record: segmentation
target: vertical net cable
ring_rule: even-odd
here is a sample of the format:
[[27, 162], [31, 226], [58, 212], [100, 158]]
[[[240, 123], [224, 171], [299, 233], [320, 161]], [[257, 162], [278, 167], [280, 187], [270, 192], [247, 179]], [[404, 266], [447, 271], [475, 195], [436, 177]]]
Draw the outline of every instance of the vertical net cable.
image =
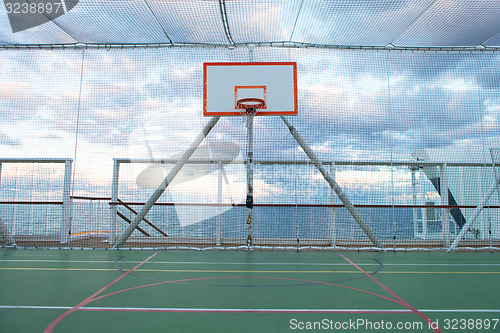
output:
[[[395, 215], [395, 207], [394, 202], [395, 198], [394, 183], [393, 149], [393, 144], [391, 141], [390, 154], [390, 163], [391, 161], [390, 170], [390, 187], [391, 207], [392, 229], [392, 245], [395, 250], [396, 248], [396, 241], [397, 233]], [[393, 114], [392, 109], [391, 86], [390, 77], [391, 77], [391, 73], [390, 69], [392, 69], [391, 63], [391, 51], [388, 51], [386, 61], [385, 60], [386, 66], [387, 90], [387, 106], [389, 114], [391, 115]]]

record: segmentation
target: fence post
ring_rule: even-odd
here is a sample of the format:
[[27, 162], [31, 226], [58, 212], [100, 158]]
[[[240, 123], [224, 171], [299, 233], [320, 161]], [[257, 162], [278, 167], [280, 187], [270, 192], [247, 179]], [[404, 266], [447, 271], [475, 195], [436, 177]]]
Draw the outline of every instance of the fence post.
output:
[[424, 169], [422, 165], [419, 170], [420, 192], [420, 198], [421, 212], [422, 218], [421, 222], [422, 226], [422, 237], [424, 240], [427, 239], [427, 219], [425, 203], [426, 199], [425, 198], [425, 194]]
[[218, 191], [217, 202], [219, 206], [217, 208], [216, 229], [216, 246], [220, 246], [221, 244], [221, 221], [222, 205], [221, 207], [222, 201], [222, 190], [223, 192], [222, 183], [222, 167], [223, 169], [222, 161], [218, 161]]
[[72, 204], [71, 191], [72, 161], [71, 159], [67, 159], [65, 162], [64, 180], [63, 191], [63, 205], [62, 220], [60, 234], [61, 240], [59, 241], [63, 244], [68, 243], [70, 236], [71, 230], [72, 210], [73, 202]]
[[[440, 187], [441, 205], [445, 206], [449, 206], [449, 199], [447, 177], [447, 164], [445, 163], [441, 165]], [[441, 213], [442, 228], [443, 236], [442, 238], [444, 247], [449, 247], [450, 243], [450, 235], [449, 212], [449, 208], [442, 208]]]
[[108, 244], [113, 245], [115, 242], [117, 230], [118, 197], [119, 179], [119, 162], [115, 159], [113, 162], [112, 188], [111, 195], [111, 200], [110, 213], [111, 211], [110, 227], [108, 240]]
[[412, 208], [413, 222], [414, 239], [417, 239], [418, 231], [418, 211], [416, 207], [414, 206], [417, 206], [417, 185], [416, 172], [418, 169], [418, 167], [412, 166], [410, 166], [411, 177], [412, 197], [412, 203], [414, 207]]
[[[335, 206], [333, 206], [331, 211], [330, 230], [330, 234], [331, 246], [335, 247], [336, 245], [336, 210]], [[336, 169], [336, 165], [335, 162], [331, 162], [330, 167], [330, 174], [333, 180], [335, 180]], [[331, 188], [330, 194], [331, 204], [333, 205], [335, 204], [335, 192]]]

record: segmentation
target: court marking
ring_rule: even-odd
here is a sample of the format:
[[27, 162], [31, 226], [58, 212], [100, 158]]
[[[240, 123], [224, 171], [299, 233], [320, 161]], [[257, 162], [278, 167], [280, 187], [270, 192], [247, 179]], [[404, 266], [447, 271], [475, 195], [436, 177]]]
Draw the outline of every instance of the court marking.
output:
[[[174, 308], [152, 307], [84, 307], [78, 309], [82, 311], [126, 311], [149, 312], [210, 312], [241, 313], [249, 312], [274, 313], [413, 313], [408, 309], [293, 309], [289, 309], [243, 308]], [[421, 312], [438, 313], [500, 313], [500, 309], [417, 309]], [[0, 305], [0, 309], [22, 309], [61, 310], [68, 310], [74, 308], [71, 306], [20, 305]]]
[[[304, 267], [306, 270], [265, 270], [258, 271], [250, 270], [204, 269], [187, 270], [177, 269], [137, 269], [137, 272], [169, 272], [224, 273], [228, 272], [243, 273], [251, 272], [270, 273], [344, 273], [359, 273], [359, 271], [351, 270], [307, 270], [311, 268], [320, 266], [337, 267], [353, 266], [349, 263], [326, 263], [318, 262], [314, 263], [276, 262], [268, 262], [262, 263], [252, 262], [251, 265], [265, 265], [270, 268], [269, 265], [282, 266], [277, 268], [300, 268]], [[273, 311], [322, 311], [334, 313], [338, 311], [350, 311], [354, 313], [364, 313], [361, 311], [387, 311], [387, 313], [413, 313], [408, 309], [311, 309], [221, 309], [171, 308], [97, 307], [82, 306], [76, 310], [89, 311], [134, 311], [139, 312], [148, 311], [157, 312], [161, 311], [178, 312], [217, 312], [226, 311], [230, 312]], [[497, 269], [500, 264], [494, 263], [484, 263], [484, 259], [482, 263], [390, 263], [385, 265], [393, 267], [430, 267], [450, 267], [450, 271], [433, 272], [427, 271], [384, 271], [383, 274], [454, 274], [500, 274], [500, 272], [490, 272], [486, 271], [474, 272], [452, 271], [453, 267], [486, 267], [490, 266], [492, 270]], [[200, 265], [200, 268], [217, 268], [209, 265], [223, 266], [220, 268], [240, 268], [228, 266], [233, 265], [248, 265], [248, 262], [211, 262], [189, 261], [149, 261], [148, 264], [160, 264], [177, 265], [182, 268], [182, 265]], [[82, 263], [82, 265], [72, 265], [75, 266], [89, 266], [113, 263], [113, 260], [66, 260], [28, 259], [24, 260], [8, 259], [0, 262], [37, 263], [55, 263]], [[114, 271], [114, 269], [84, 268], [7, 268], [0, 269], [25, 270], [31, 270], [92, 271]], [[420, 312], [465, 312], [478, 313], [483, 312], [500, 313], [500, 310], [476, 309], [419, 309]], [[378, 264], [365, 262], [356, 265], [367, 268]], [[141, 262], [134, 260], [121, 261], [128, 264]], [[75, 307], [59, 307], [60, 310], [70, 310]], [[378, 294], [371, 293], [377, 296], [383, 296]], [[22, 309], [15, 306], [11, 308]], [[386, 300], [392, 300], [386, 296]], [[8, 307], [0, 306], [0, 309]]]
[[94, 301], [124, 292], [150, 287], [166, 284], [173, 283], [196, 281], [208, 280], [239, 279], [258, 279], [281, 280], [296, 281], [300, 282], [304, 282], [327, 285], [339, 287], [362, 292], [376, 296], [398, 304], [402, 305], [399, 301], [386, 296], [381, 295], [376, 293], [361, 289], [357, 288], [333, 283], [327, 282], [310, 280], [293, 278], [276, 277], [258, 276], [234, 276], [232, 277], [209, 277], [195, 278], [183, 279], [177, 280], [165, 281], [132, 287], [120, 290], [94, 298], [92, 301]]
[[[352, 270], [204, 270], [174, 269], [137, 269], [136, 272], [168, 272], [173, 273], [177, 272], [182, 273], [311, 273], [315, 274], [322, 273], [358, 273], [358, 271]], [[97, 268], [55, 268], [33, 267], [0, 267], [0, 270], [39, 271], [116, 271], [116, 269], [106, 268], [101, 269]], [[388, 271], [384, 270], [378, 274], [500, 274], [500, 271], [478, 271], [474, 272], [468, 271]], [[128, 271], [126, 268], [124, 271]]]
[[[420, 264], [416, 263], [384, 263], [384, 266], [448, 266], [452, 267], [454, 266], [458, 267], [462, 266], [466, 267], [483, 266], [500, 266], [500, 263], [431, 263]], [[0, 260], [0, 262], [37, 262], [42, 263], [46, 262], [55, 263], [114, 263], [114, 261], [109, 260], [105, 261], [89, 260], [54, 260], [32, 259], [3, 259], [5, 260]], [[147, 264], [175, 264], [198, 265], [248, 265], [248, 263], [240, 262], [210, 262], [188, 261], [174, 262], [176, 261], [151, 261]], [[266, 262], [255, 262], [251, 265], [286, 265], [297, 266], [301, 265], [308, 266], [352, 266], [348, 263], [306, 263]], [[368, 266], [379, 265], [373, 263], [360, 263], [359, 266]], [[136, 264], [141, 262], [139, 261], [120, 261], [123, 263], [127, 263]]]
[[71, 313], [81, 310], [83, 306], [100, 299], [124, 292], [132, 290], [165, 284], [186, 281], [217, 279], [238, 279], [242, 278], [263, 279], [289, 280], [315, 283], [340, 287], [362, 292], [376, 296], [401, 305], [405, 306], [397, 300], [365, 290], [347, 286], [324, 282], [300, 279], [273, 277], [211, 277], [176, 280], [137, 286], [120, 290], [107, 294], [95, 297], [124, 277], [132, 272], [158, 253], [157, 252], [129, 271], [128, 271], [98, 291], [68, 310], [53, 321], [44, 331], [44, 333], [51, 333], [55, 326]]
[[[266, 287], [270, 287], [274, 288], [279, 287], [291, 287], [308, 286], [315, 285], [312, 283], [301, 283], [289, 284], [285, 284], [251, 285], [247, 284], [243, 285], [232, 285], [210, 284], [202, 283], [204, 284], [189, 282], [179, 282], [182, 284], [199, 285], [203, 286], [222, 287], [231, 287], [235, 288], [240, 287], [240, 288], [249, 287], [260, 287], [258, 288]], [[338, 283], [357, 280], [361, 279], [366, 277], [362, 274], [359, 276], [341, 279], [339, 280], [329, 281], [327, 282], [334, 283]], [[148, 280], [163, 282], [167, 281], [167, 280], [141, 275], [134, 272], [129, 275]], [[384, 269], [384, 264], [377, 259], [374, 259], [378, 266], [376, 270], [369, 274], [376, 274]], [[114, 267], [121, 272], [125, 271], [118, 265], [124, 257], [119, 257], [114, 262]]]
[[113, 285], [132, 272], [139, 267], [158, 254], [160, 252], [156, 252], [136, 266], [120, 276], [96, 292], [79, 303], [72, 308], [62, 314], [53, 321], [44, 331], [44, 333], [51, 333], [55, 326], [66, 317], [73, 312], [77, 310], [81, 307], [93, 301], [94, 297], [98, 295]]
[[[340, 287], [362, 292], [376, 296], [403, 306], [411, 311], [401, 312], [402, 313], [414, 313], [418, 315], [428, 323], [433, 323], [429, 318], [410, 305], [366, 272], [359, 268], [364, 274], [368, 276], [385, 290], [391, 294], [395, 299], [365, 290], [347, 286], [324, 282], [300, 279], [275, 277], [211, 277], [187, 279], [162, 282], [128, 288], [120, 290], [97, 297], [96, 296], [108, 287], [118, 281], [120, 278], [125, 276], [128, 272], [124, 274], [119, 278], [107, 286], [86, 299], [75, 306], [56, 319], [44, 332], [45, 333], [52, 332], [53, 327], [65, 317], [75, 311], [80, 310], [82, 306], [98, 300], [107, 297], [128, 291], [165, 284], [186, 281], [202, 280], [221, 279], [233, 279], [242, 278], [246, 279], [250, 278], [257, 279], [265, 279], [288, 280], [315, 283]], [[201, 312], [202, 311], [191, 311], [187, 310], [183, 312]], [[438, 333], [442, 330], [434, 329], [434, 332]], [[112, 310], [101, 310], [104, 311], [114, 311]], [[178, 310], [174, 312], [181, 312], [183, 311]], [[147, 261], [146, 259], [143, 263]]]
[[[140, 264], [136, 266], [102, 289], [78, 304], [77, 305], [60, 316], [50, 325], [46, 329], [43, 333], [50, 333], [55, 325], [71, 313], [78, 310], [83, 306], [95, 301], [114, 295], [128, 291], [170, 283], [192, 281], [220, 279], [265, 279], [284, 280], [306, 282], [340, 287], [373, 295], [403, 306], [419, 316], [428, 323], [433, 324], [433, 322], [429, 318], [405, 301], [368, 273], [341, 254], [338, 254], [381, 287], [392, 296], [396, 298], [395, 299], [369, 291], [353, 287], [326, 282], [292, 278], [274, 277], [261, 277], [257, 276], [245, 277], [213, 277], [195, 278], [160, 282], [132, 287], [116, 291], [108, 294], [102, 295], [97, 297], [100, 293], [115, 283], [123, 277], [129, 274], [154, 256], [154, 255], [145, 260]], [[438, 329], [433, 329], [434, 332], [439, 333], [442, 331]]]
[[340, 256], [350, 263], [366, 276], [378, 285], [392, 296], [397, 299], [400, 303], [402, 305], [416, 314], [422, 318], [426, 322], [427, 322], [434, 332], [441, 333], [441, 330], [438, 328], [434, 329], [435, 326], [432, 320], [419, 311], [414, 307], [407, 302], [379, 281], [373, 276], [369, 274], [356, 264], [345, 256], [339, 253]]

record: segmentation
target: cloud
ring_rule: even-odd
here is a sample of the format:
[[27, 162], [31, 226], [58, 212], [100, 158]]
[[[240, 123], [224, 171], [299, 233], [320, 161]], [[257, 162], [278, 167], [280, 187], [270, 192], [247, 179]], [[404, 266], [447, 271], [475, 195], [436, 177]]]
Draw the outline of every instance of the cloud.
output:
[[16, 138], [12, 138], [0, 131], [0, 145], [13, 146], [22, 146], [22, 141]]
[[[421, 80], [425, 82], [439, 78], [441, 74], [448, 72], [456, 72], [456, 68], [461, 66], [465, 68], [469, 73], [470, 69], [470, 64], [468, 60], [469, 55], [460, 54], [422, 53], [416, 54], [396, 53], [390, 55], [389, 59], [390, 63], [389, 68], [394, 71], [394, 74], [409, 74], [408, 78], [414, 81]], [[462, 66], [464, 62], [466, 63], [466, 66]]]
[[500, 57], [496, 55], [495, 59], [490, 59], [492, 60], [481, 64], [481, 69], [480, 67], [475, 76], [476, 80], [480, 87], [490, 90], [498, 90], [500, 87], [500, 67], [498, 64]]
[[[475, 60], [467, 54], [463, 55], [459, 54], [450, 56], [448, 64], [444, 55], [432, 56], [425, 54], [403, 54], [395, 59], [395, 63], [383, 56], [373, 53], [373, 57], [367, 57], [371, 54], [367, 51], [358, 58], [338, 52], [325, 59], [323, 64], [313, 63], [311, 73], [302, 73], [298, 80], [301, 84], [299, 122], [297, 126], [312, 145], [330, 145], [332, 156], [342, 156], [347, 148], [356, 151], [364, 151], [366, 156], [388, 156], [391, 151], [408, 156], [404, 151], [411, 151], [417, 148], [447, 145], [457, 139], [444, 133], [459, 133], [463, 136], [477, 136], [473, 129], [482, 128], [483, 116], [488, 115], [498, 122], [497, 104], [474, 79]], [[420, 72], [416, 74], [415, 63], [421, 63]], [[479, 135], [488, 134], [483, 129]], [[486, 128], [491, 129], [491, 120]], [[469, 131], [461, 130], [470, 127]]]
[[10, 122], [20, 121], [28, 119], [34, 115], [34, 107], [37, 97], [32, 91], [32, 88], [28, 82], [18, 81], [0, 81], [0, 111], [2, 114], [2, 120]]
[[[248, 51], [193, 49], [188, 57], [185, 50], [148, 50], [129, 51], [86, 50], [81, 95], [79, 95], [81, 53], [69, 51], [43, 53], [35, 52], [16, 57], [4, 51], [0, 56], [0, 63], [9, 65], [1, 68], [0, 99], [1, 122], [18, 129], [16, 133], [2, 129], [11, 136], [0, 138], [3, 145], [9, 145], [28, 157], [34, 154], [51, 154], [73, 156], [76, 132], [78, 127], [78, 144], [77, 159], [87, 158], [94, 166], [79, 162], [78, 173], [81, 180], [76, 186], [81, 189], [88, 185], [96, 189], [109, 183], [113, 157], [151, 157], [164, 157], [186, 150], [208, 120], [202, 116], [202, 62], [207, 61], [222, 61], [247, 59]], [[289, 119], [321, 159], [331, 160], [396, 159], [410, 158], [410, 153], [421, 148], [443, 146], [459, 141], [499, 138], [500, 115], [499, 88], [495, 84], [498, 55], [493, 54], [475, 58], [469, 54], [456, 54], [447, 58], [444, 54], [422, 53], [402, 53], [366, 52], [322, 50], [284, 50], [257, 48], [253, 55], [257, 60], [298, 61], [299, 115]], [[256, 117], [254, 128], [254, 159], [308, 160], [280, 119], [276, 117]], [[295, 190], [291, 185], [294, 181], [289, 169], [273, 174], [273, 168], [259, 168], [256, 185], [274, 198], [287, 200]], [[241, 149], [239, 160], [246, 156], [247, 130], [240, 117], [222, 118], [206, 139], [235, 142]], [[26, 114], [16, 114], [11, 110], [24, 110]], [[5, 72], [7, 68], [19, 68], [14, 72]], [[92, 167], [92, 172], [79, 172], [83, 169]], [[44, 70], [39, 65], [45, 61]], [[64, 66], [58, 71], [57, 64]]]

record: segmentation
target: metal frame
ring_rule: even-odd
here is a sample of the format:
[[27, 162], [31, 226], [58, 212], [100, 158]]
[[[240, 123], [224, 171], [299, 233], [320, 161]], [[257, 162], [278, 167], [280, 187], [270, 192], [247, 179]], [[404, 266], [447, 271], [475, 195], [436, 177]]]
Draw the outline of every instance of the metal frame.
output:
[[[491, 165], [484, 166], [484, 163], [456, 162], [449, 162], [445, 163], [439, 162], [411, 161], [376, 161], [372, 160], [354, 161], [338, 160], [340, 161], [318, 161], [324, 166], [329, 165], [331, 170], [330, 175], [334, 180], [336, 166], [404, 166], [409, 167], [412, 175], [411, 180], [411, 184], [414, 190], [414, 200], [413, 204], [414, 214], [419, 208], [425, 210], [425, 203], [421, 204], [416, 196], [420, 180], [416, 179], [415, 174], [421, 167], [434, 166], [439, 167], [442, 179], [441, 188], [441, 204], [435, 207], [441, 210], [441, 217], [443, 225], [442, 238], [442, 243], [444, 247], [454, 251], [461, 239], [455, 244], [453, 248], [449, 247], [451, 241], [450, 236], [452, 235], [450, 230], [446, 231], [446, 227], [449, 223], [450, 218], [448, 215], [451, 208], [445, 194], [448, 188], [447, 179], [447, 171], [449, 167], [483, 167], [490, 168]], [[117, 209], [119, 170], [119, 164], [140, 163], [176, 164], [180, 161], [176, 159], [160, 159], [140, 158], [136, 159], [122, 158], [115, 158], [114, 160], [111, 210]], [[302, 160], [298, 161], [286, 160], [252, 160], [253, 164], [262, 165], [313, 165], [312, 160]], [[208, 159], [191, 159], [185, 163], [192, 164], [202, 164], [213, 163], [213, 161]], [[331, 243], [333, 247], [337, 246], [334, 230], [336, 221], [332, 221], [332, 226]], [[219, 163], [238, 164], [246, 165], [247, 160], [234, 160], [232, 161], [222, 161]], [[499, 185], [497, 182], [487, 193], [488, 198], [482, 200], [486, 203]], [[218, 230], [216, 237], [216, 246], [220, 246], [222, 241], [222, 236]], [[219, 191], [221, 191], [223, 171], [219, 169]], [[343, 204], [334, 205], [332, 195], [332, 201], [331, 205], [319, 205], [322, 206], [330, 206], [334, 209], [344, 206]], [[475, 214], [479, 215], [485, 205], [476, 206]], [[380, 206], [382, 205], [353, 205], [356, 207], [363, 207]], [[212, 205], [223, 206], [218, 195], [218, 203]], [[474, 221], [470, 221], [469, 225], [463, 227], [466, 231]], [[405, 207], [408, 205], [391, 205], [391, 207]], [[112, 219], [116, 221], [116, 213], [112, 215]], [[465, 206], [462, 208], [474, 208], [474, 206]], [[112, 227], [116, 231], [116, 222]], [[500, 166], [495, 164], [496, 167]]]
[[62, 216], [60, 232], [60, 243], [63, 244], [68, 243], [70, 238], [72, 213], [73, 202], [71, 196], [72, 172], [72, 167], [73, 159], [67, 158], [0, 158], [0, 183], [1, 181], [1, 172], [3, 163], [65, 163], [64, 172], [63, 192], [62, 199], [62, 207], [63, 211]]
[[289, 42], [270, 42], [219, 44], [197, 43], [98, 43], [88, 43], [82, 42], [59, 44], [12, 44], [0, 45], [0, 49], [11, 49], [15, 50], [32, 49], [60, 49], [64, 50], [85, 49], [141, 49], [152, 48], [156, 49], [163, 48], [185, 48], [228, 49], [257, 47], [278, 48], [308, 48], [350, 50], [368, 50], [394, 52], [394, 51], [405, 52], [445, 52], [490, 53], [500, 51], [500, 47], [489, 45], [465, 46], [408, 46], [388, 44], [389, 45], [334, 45], [318, 44], [287, 41]]

